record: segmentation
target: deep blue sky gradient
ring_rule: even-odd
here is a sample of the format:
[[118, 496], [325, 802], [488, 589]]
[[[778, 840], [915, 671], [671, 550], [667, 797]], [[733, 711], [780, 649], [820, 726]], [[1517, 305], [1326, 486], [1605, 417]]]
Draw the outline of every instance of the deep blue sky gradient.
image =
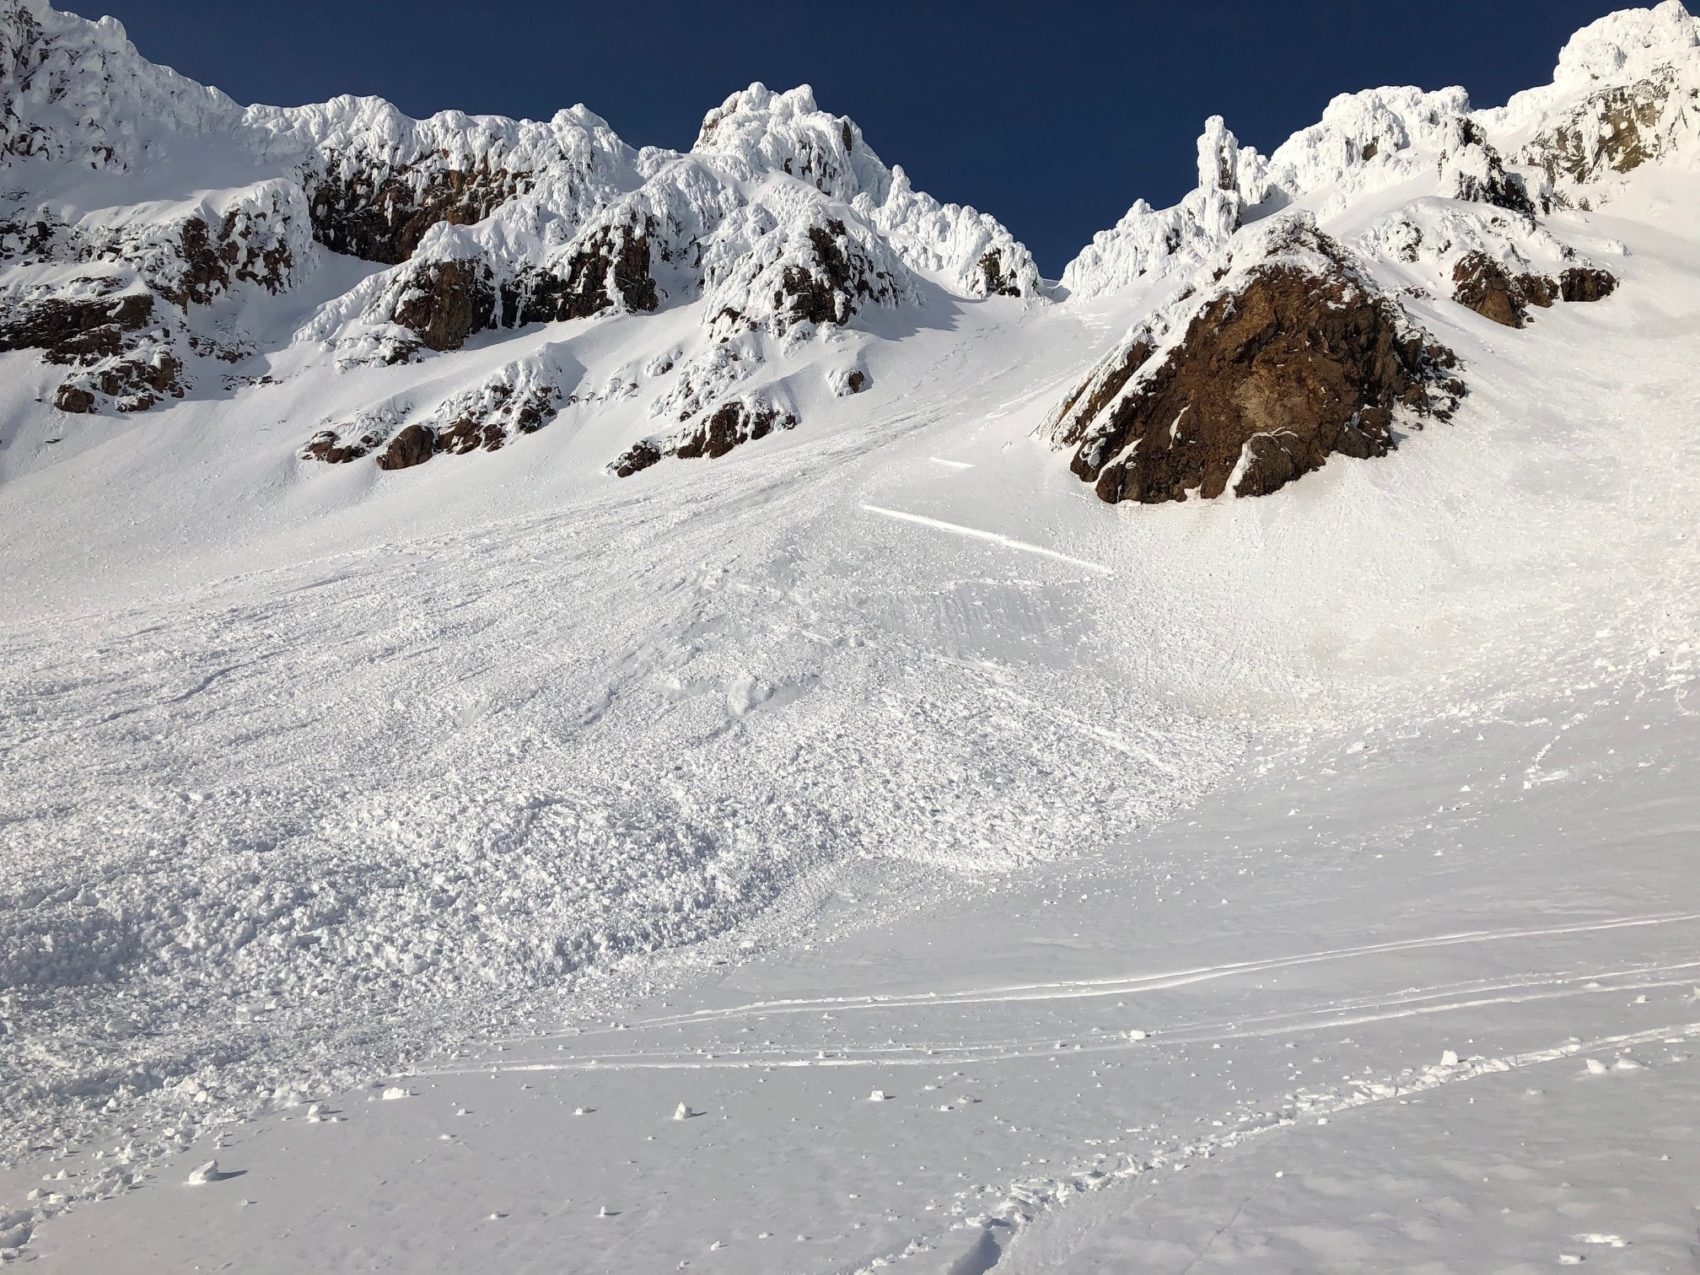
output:
[[919, 189], [992, 212], [1033, 249], [1045, 274], [1054, 276], [1094, 231], [1113, 224], [1136, 196], [1164, 206], [1195, 184], [1194, 144], [1205, 116], [1221, 113], [1238, 136], [1266, 151], [1317, 117], [1333, 94], [1386, 84], [1465, 85], [1477, 106], [1497, 105], [1517, 89], [1545, 82], [1569, 32], [1621, 5], [1605, 0], [1431, 0], [1394, 4], [1363, 0], [1184, 0], [1178, 3], [1041, 3], [871, 0], [845, 5], [599, 0], [486, 0], [57, 0], [89, 17], [112, 12], [145, 55], [246, 101], [296, 105], [346, 92], [381, 95], [416, 117], [447, 108], [543, 118], [580, 101], [607, 119], [628, 143], [688, 147], [705, 112], [754, 79], [776, 88], [811, 82], [823, 109], [854, 118], [885, 162], [903, 164]]

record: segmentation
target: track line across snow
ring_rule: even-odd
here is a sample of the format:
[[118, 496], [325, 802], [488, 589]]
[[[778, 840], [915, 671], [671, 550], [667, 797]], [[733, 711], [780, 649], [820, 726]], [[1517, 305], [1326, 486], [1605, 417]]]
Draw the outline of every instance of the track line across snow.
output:
[[965, 526], [938, 519], [863, 503], [860, 507], [867, 512], [882, 516], [997, 544], [1010, 549], [1052, 559], [1106, 576], [1115, 574], [1112, 569], [1101, 564], [1073, 557], [1052, 549], [1022, 541], [1003, 534]]
[[[874, 995], [757, 1001], [734, 1006], [638, 1020], [618, 1030], [673, 1027], [760, 1015], [951, 1006], [978, 1003], [1080, 999], [1168, 989], [1240, 975], [1257, 974], [1321, 963], [1445, 947], [1578, 935], [1623, 929], [1700, 922], [1700, 912], [1619, 918], [1562, 926], [1496, 931], [1465, 931], [1383, 943], [1324, 950], [1280, 957], [1113, 978], [996, 986], [950, 992], [930, 992], [886, 996]], [[615, 1030], [602, 1027], [574, 1033], [582, 1038]]]

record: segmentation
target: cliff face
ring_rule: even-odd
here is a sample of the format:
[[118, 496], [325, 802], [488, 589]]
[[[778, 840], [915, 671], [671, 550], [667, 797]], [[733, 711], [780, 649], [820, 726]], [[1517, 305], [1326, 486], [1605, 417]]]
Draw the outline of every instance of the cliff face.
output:
[[1576, 239], [1574, 213], [1608, 205], [1642, 164], [1692, 159], [1700, 113], [1700, 25], [1674, 0], [1655, 9], [1616, 13], [1579, 32], [1562, 52], [1552, 85], [1522, 93], [1498, 111], [1473, 111], [1463, 90], [1384, 89], [1337, 97], [1317, 123], [1265, 157], [1239, 144], [1220, 119], [1211, 119], [1199, 143], [1199, 186], [1174, 207], [1157, 211], [1141, 201], [1070, 264], [1062, 279], [1072, 299], [1129, 294], [1138, 322], [1054, 411], [1045, 428], [1076, 474], [1108, 501], [1266, 494], [1338, 454], [1364, 458], [1384, 455], [1427, 418], [1447, 418], [1469, 378], [1458, 357], [1424, 328], [1460, 322], [1448, 301], [1502, 327], [1522, 328], [1553, 305], [1601, 301], [1617, 292], [1617, 274], [1588, 254], [1613, 247], [1593, 234]]

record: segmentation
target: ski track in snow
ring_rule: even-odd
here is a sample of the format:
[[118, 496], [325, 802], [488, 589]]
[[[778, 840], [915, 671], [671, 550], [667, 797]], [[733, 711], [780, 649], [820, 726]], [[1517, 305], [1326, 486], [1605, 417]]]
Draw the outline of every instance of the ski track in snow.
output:
[[[475, 1064], [421, 1068], [408, 1075], [437, 1076], [614, 1069], [756, 1069], [772, 1067], [936, 1066], [966, 1062], [985, 1063], [1068, 1054], [1141, 1051], [1251, 1037], [1302, 1033], [1501, 1005], [1513, 1005], [1614, 992], [1695, 986], [1700, 961], [1579, 973], [1554, 972], [1511, 981], [1487, 980], [1462, 994], [1457, 986], [1410, 989], [1391, 999], [1358, 999], [1277, 1014], [1249, 1015], [1214, 1023], [1150, 1023], [1137, 1039], [1057, 1041], [1054, 1033], [1040, 1038], [980, 1044], [923, 1041], [863, 1047], [836, 1045], [828, 1051], [808, 1046], [809, 1057], [742, 1045], [735, 1056], [704, 1059], [700, 1049], [691, 1054], [634, 1049], [628, 1052], [589, 1052], [565, 1061], [492, 1060]], [[983, 1003], [940, 999], [872, 1006], [859, 1002], [822, 1002], [836, 1009], [923, 1007]], [[625, 1035], [663, 1024], [639, 1022], [616, 1030]], [[573, 1040], [591, 1040], [613, 1029], [575, 1033]], [[551, 1037], [523, 1038], [525, 1044], [542, 1044]], [[1676, 979], [1651, 976], [1681, 973]], [[1283, 968], [1279, 962], [1259, 968]]]
[[1042, 546], [1025, 542], [1003, 534], [965, 526], [926, 516], [898, 511], [864, 503], [861, 507], [866, 512], [970, 538], [988, 541], [1016, 551], [1044, 557], [1088, 570], [1101, 575], [1114, 575], [1113, 570], [1101, 564], [1085, 561]]
[[[1700, 922], [1700, 913], [1618, 918], [1580, 925], [1444, 934], [1425, 938], [1314, 952], [1299, 955], [1154, 974], [1058, 983], [1024, 984], [903, 996], [878, 996], [766, 1001], [731, 1007], [635, 1021], [622, 1030], [682, 1026], [715, 1020], [788, 1013], [943, 1006], [1033, 1000], [1051, 1000], [1124, 995], [1363, 956], [1391, 954], [1433, 948], [1585, 934], [1629, 928]], [[590, 1037], [605, 1029], [591, 1029], [578, 1034]]]

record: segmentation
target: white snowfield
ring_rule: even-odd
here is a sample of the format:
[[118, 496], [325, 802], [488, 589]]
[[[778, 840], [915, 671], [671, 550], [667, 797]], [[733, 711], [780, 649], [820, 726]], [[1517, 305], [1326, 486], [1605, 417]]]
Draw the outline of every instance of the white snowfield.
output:
[[[192, 207], [293, 219], [288, 287], [237, 286], [183, 320], [246, 345], [238, 386], [199, 366], [187, 396], [139, 413], [69, 415], [48, 405], [63, 371], [26, 349], [0, 357], [0, 1259], [44, 1272], [243, 1270], [842, 1272], [1692, 1270], [1700, 1247], [1700, 281], [1700, 27], [1675, 1], [1602, 19], [1565, 48], [1553, 84], [1473, 114], [1461, 90], [1360, 93], [1264, 159], [1208, 126], [1198, 192], [1161, 213], [1139, 205], [1049, 286], [997, 222], [917, 193], [806, 91], [735, 93], [687, 156], [628, 147], [582, 106], [541, 124], [447, 115], [417, 123], [374, 101], [248, 109], [139, 59], [115, 23], [86, 24], [34, 0], [0, 0], [0, 32], [24, 17], [68, 42], [7, 91], [39, 142], [0, 167], [7, 217], [42, 205], [110, 252], [76, 265], [0, 261], [0, 293], [175, 268], [159, 231]], [[1100, 360], [1293, 217], [1314, 219], [1458, 361], [1468, 396], [1384, 459], [1329, 463], [1265, 498], [1104, 506], [1070, 474], [1045, 427]], [[656, 309], [477, 332], [461, 347], [391, 366], [364, 357], [394, 335], [371, 309], [412, 266], [470, 251], [521, 270], [639, 204], [701, 247]], [[458, 150], [467, 168], [517, 155], [549, 179], [469, 226], [436, 225], [397, 266], [336, 254], [309, 238], [300, 157]], [[553, 423], [502, 447], [394, 472], [298, 457], [325, 421], [401, 425], [470, 401], [494, 384], [574, 390]], [[718, 307], [757, 300], [827, 214], [890, 285], [848, 321], [717, 340]], [[718, 459], [670, 460], [620, 480], [609, 460], [681, 413], [680, 363], [710, 395], [763, 391], [802, 420]], [[1527, 269], [1604, 265], [1617, 291], [1506, 328], [1450, 300], [1447, 270], [1466, 247]], [[1590, 167], [1601, 147], [1632, 117], [1644, 163]], [[997, 244], [1023, 295], [987, 295], [979, 260]], [[1506, 181], [1549, 206], [1529, 219], [1478, 197]], [[1582, 140], [1547, 172], [1555, 128]]]

